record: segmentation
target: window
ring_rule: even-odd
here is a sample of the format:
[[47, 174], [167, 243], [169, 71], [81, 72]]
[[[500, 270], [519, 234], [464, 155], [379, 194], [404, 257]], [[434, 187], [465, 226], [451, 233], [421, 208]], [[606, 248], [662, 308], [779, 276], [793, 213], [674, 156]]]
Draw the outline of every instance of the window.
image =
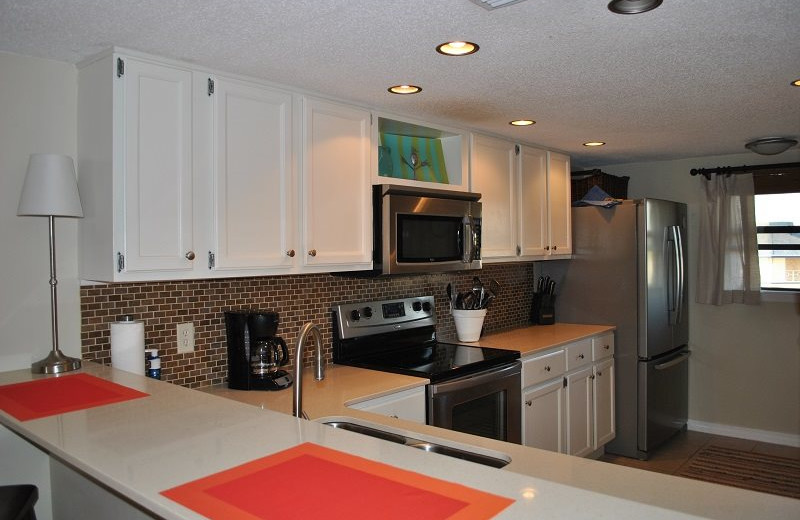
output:
[[755, 207], [761, 283], [762, 289], [773, 290], [789, 290], [800, 291], [800, 165], [786, 170], [758, 172], [754, 175], [755, 193]]

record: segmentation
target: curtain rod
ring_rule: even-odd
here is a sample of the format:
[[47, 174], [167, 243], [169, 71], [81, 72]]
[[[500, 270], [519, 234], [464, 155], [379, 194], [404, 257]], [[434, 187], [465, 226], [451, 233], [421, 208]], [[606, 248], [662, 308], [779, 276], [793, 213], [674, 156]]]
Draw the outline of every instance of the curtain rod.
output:
[[721, 174], [727, 175], [744, 173], [762, 170], [772, 170], [788, 168], [796, 169], [800, 168], [800, 162], [796, 162], [792, 163], [770, 164], [752, 166], [724, 167], [691, 169], [689, 174], [693, 176], [702, 175], [708, 180], [710, 180], [712, 174], [720, 175]]

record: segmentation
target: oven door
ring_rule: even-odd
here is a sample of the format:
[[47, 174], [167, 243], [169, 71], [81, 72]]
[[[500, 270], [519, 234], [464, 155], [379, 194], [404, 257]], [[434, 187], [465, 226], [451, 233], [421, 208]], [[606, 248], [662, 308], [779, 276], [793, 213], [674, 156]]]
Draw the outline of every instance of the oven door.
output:
[[521, 366], [518, 362], [450, 381], [427, 385], [427, 424], [453, 430], [509, 442], [521, 443]]

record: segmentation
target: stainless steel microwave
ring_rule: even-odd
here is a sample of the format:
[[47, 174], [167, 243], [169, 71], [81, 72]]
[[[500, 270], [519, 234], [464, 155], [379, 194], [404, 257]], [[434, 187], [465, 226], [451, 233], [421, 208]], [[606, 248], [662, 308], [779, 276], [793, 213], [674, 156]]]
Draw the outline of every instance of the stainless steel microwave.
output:
[[403, 274], [480, 269], [482, 265], [480, 252], [481, 238], [481, 211], [480, 194], [436, 189], [413, 188], [394, 185], [377, 185], [373, 187], [374, 249], [374, 269], [382, 274]]

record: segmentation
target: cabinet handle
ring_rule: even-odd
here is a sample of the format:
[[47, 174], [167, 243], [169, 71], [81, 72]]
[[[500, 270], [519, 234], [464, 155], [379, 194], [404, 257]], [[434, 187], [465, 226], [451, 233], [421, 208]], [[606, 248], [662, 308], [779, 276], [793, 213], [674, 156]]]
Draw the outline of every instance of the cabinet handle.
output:
[[318, 254], [317, 253], [316, 249], [311, 249], [308, 253], [309, 256], [314, 257]]
[[550, 372], [551, 371], [551, 367], [548, 365], [549, 366], [545, 366], [544, 369], [546, 372]]
[[597, 374], [598, 377], [601, 377], [602, 376], [602, 372], [600, 371], [598, 371]]
[[544, 250], [545, 249], [547, 251], [551, 250], [550, 249], [550, 246], [545, 246]]
[[516, 246], [516, 252], [517, 256], [520, 256], [521, 254], [521, 248], [518, 244], [518, 246]]
[[525, 403], [528, 407], [532, 406], [532, 400], [527, 400]]
[[553, 251], [556, 251], [557, 250], [557, 246], [553, 246]]
[[195, 253], [192, 251], [190, 251], [185, 254], [185, 258], [190, 261], [195, 259]]
[[289, 257], [294, 257], [295, 255], [296, 254], [294, 249], [289, 249], [291, 250], [286, 251], [286, 255]]
[[577, 358], [580, 359], [584, 359], [585, 355], [584, 357], [584, 353], [583, 355], [582, 353], [578, 355]]
[[609, 344], [607, 344], [602, 347], [606, 350], [609, 350], [610, 349], [610, 345]]

